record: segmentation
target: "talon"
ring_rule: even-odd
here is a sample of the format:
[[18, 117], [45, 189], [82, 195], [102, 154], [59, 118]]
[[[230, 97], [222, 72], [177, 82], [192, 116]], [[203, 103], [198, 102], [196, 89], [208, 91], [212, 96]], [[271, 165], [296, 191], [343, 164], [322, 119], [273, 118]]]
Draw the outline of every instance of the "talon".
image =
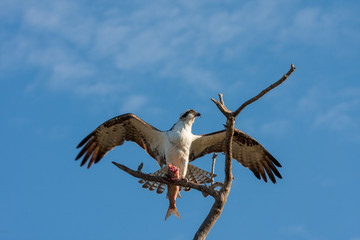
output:
[[174, 177], [169, 174], [165, 174], [165, 177], [167, 181], [169, 181], [180, 180], [178, 178]]

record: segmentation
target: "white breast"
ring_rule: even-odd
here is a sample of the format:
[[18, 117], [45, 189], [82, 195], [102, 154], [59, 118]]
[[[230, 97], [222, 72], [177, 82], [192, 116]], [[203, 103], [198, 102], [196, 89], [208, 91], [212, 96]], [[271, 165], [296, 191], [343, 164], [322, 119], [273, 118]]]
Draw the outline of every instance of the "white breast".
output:
[[192, 140], [192, 133], [189, 131], [184, 130], [186, 129], [173, 129], [172, 131], [168, 132], [167, 137], [168, 135], [168, 140], [166, 145], [165, 154], [167, 164], [171, 163], [172, 164], [179, 168], [180, 177], [183, 178], [185, 177], [187, 170], [188, 161], [190, 148]]

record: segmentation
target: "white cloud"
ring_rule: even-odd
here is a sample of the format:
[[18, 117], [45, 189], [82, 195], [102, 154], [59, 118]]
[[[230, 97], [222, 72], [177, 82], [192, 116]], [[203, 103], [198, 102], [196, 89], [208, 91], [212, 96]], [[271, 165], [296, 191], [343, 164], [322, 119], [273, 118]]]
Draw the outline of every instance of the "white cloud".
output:
[[288, 121], [284, 120], [277, 120], [275, 121], [266, 123], [260, 126], [260, 131], [265, 134], [270, 134], [274, 136], [280, 136], [286, 134], [287, 130], [288, 132], [289, 125]]
[[39, 9], [33, 8], [34, 9], [29, 9], [25, 14], [24, 19], [27, 23], [27, 24], [38, 27], [44, 29], [44, 28], [50, 30], [55, 30], [59, 28], [59, 25], [61, 28], [62, 21], [60, 17], [59, 12], [61, 12], [60, 8], [56, 10], [57, 13]]
[[142, 108], [144, 107], [148, 100], [146, 96], [144, 95], [131, 95], [123, 100], [124, 102], [123, 106], [121, 107], [120, 112], [134, 112], [138, 111]]
[[33, 33], [40, 33], [44, 36], [36, 36], [34, 37], [56, 38], [61, 41], [69, 41], [80, 46], [88, 45], [93, 35], [94, 27], [96, 24], [95, 19], [78, 5], [69, 1], [60, 1], [42, 2], [40, 1], [38, 5], [31, 5], [24, 13], [23, 22], [25, 27]]
[[[182, 75], [186, 81], [192, 85], [196, 86], [200, 89], [209, 88], [207, 89], [215, 90], [219, 88], [220, 84], [220, 83], [217, 82], [213, 72], [206, 70], [205, 70], [198, 68], [187, 67], [182, 70]], [[197, 87], [193, 89], [197, 90]]]
[[[132, 80], [125, 77], [134, 73], [146, 75], [150, 73], [156, 78], [176, 81], [183, 78], [185, 85], [201, 84], [208, 90], [218, 89], [222, 82], [216, 72], [210, 66], [215, 63], [241, 58], [246, 58], [252, 48], [270, 43], [273, 47], [279, 44], [291, 45], [297, 42], [307, 45], [313, 45], [315, 37], [322, 44], [330, 39], [343, 39], [349, 34], [356, 34], [356, 30], [346, 31], [346, 23], [351, 21], [352, 12], [346, 9], [310, 7], [302, 7], [299, 2], [292, 3], [289, 13], [280, 14], [290, 3], [283, 1], [272, 1], [258, 0], [240, 4], [232, 2], [231, 7], [224, 3], [224, 7], [219, 7], [217, 1], [193, 3], [182, 3], [162, 1], [158, 2], [143, 2], [129, 6], [124, 9], [120, 6], [102, 6], [102, 10], [98, 11], [94, 2], [89, 8], [78, 2], [64, 1], [38, 1], [23, 3], [16, 10], [16, 5], [12, 4], [10, 9], [20, 15], [18, 31], [12, 31], [0, 49], [3, 53], [0, 59], [3, 68], [11, 69], [11, 65], [36, 66], [44, 73], [50, 74], [51, 87], [55, 81], [59, 87], [64, 80], [62, 89], [78, 93], [77, 87], [72, 87], [71, 83], [77, 85], [80, 78], [84, 88], [87, 83], [91, 87], [98, 84], [114, 86], [114, 75], [121, 73], [121, 84], [127, 84]], [[104, 63], [113, 75], [108, 79], [99, 78], [104, 69]], [[0, 10], [2, 16], [11, 19], [9, 14], [3, 14], [5, 10]]]
[[306, 232], [306, 229], [304, 225], [300, 224], [296, 225], [289, 226], [283, 229], [285, 233], [286, 232], [296, 234], [302, 234]]
[[281, 233], [287, 236], [289, 236], [289, 240], [290, 239], [294, 237], [300, 237], [301, 239], [312, 240], [319, 240], [324, 238], [317, 236], [312, 232], [310, 231], [306, 225], [302, 224], [293, 224], [295, 225], [291, 225], [281, 228], [280, 231]]
[[84, 96], [93, 96], [98, 97], [99, 95], [103, 96], [108, 95], [119, 95], [120, 92], [124, 92], [127, 87], [121, 84], [109, 82], [94, 82], [92, 83], [80, 84], [74, 87], [73, 91], [79, 95]]
[[330, 89], [324, 86], [317, 86], [308, 90], [307, 94], [298, 102], [298, 110], [305, 120], [306, 119], [312, 121], [312, 126], [316, 129], [327, 129], [331, 131], [334, 131], [338, 134], [342, 134], [355, 139], [360, 139], [360, 127], [358, 123], [360, 122], [360, 114], [358, 110], [360, 107], [360, 89], [356, 88]]
[[[325, 8], [322, 6], [318, 6], [314, 6], [301, 8], [297, 10], [292, 18], [288, 19], [287, 23], [279, 32], [278, 39], [280, 42], [287, 43], [291, 42], [296, 45], [300, 43], [305, 46], [315, 46], [328, 49], [328, 46], [335, 46], [345, 39], [350, 40], [358, 37], [359, 31], [355, 30], [352, 33], [350, 29], [353, 29], [353, 24], [355, 24], [356, 15], [353, 9], [342, 6], [335, 6], [332, 8]], [[337, 51], [342, 48], [346, 47], [343, 42], [341, 47], [337, 46], [333, 51]]]
[[304, 112], [309, 112], [318, 111], [319, 107], [320, 109], [320, 104], [321, 98], [324, 96], [320, 93], [322, 93], [322, 87], [316, 86], [311, 88], [310, 88], [306, 94], [298, 101], [298, 107], [299, 111]]
[[58, 64], [53, 66], [53, 75], [51, 79], [50, 85], [54, 88], [63, 87], [69, 87], [73, 86], [75, 82], [84, 81], [84, 78], [89, 77], [93, 75], [93, 71], [91, 67], [85, 63], [75, 63], [73, 64], [69, 63], [65, 63], [63, 64]]
[[316, 116], [315, 123], [315, 127], [318, 127], [326, 125], [331, 128], [331, 129], [340, 131], [354, 125], [355, 124], [357, 124], [359, 119], [355, 122], [354, 123], [355, 120], [351, 114], [352, 111], [356, 109], [360, 109], [360, 105], [358, 100], [354, 100], [352, 101], [342, 102], [330, 107], [331, 108], [326, 110], [322, 112], [321, 112]]

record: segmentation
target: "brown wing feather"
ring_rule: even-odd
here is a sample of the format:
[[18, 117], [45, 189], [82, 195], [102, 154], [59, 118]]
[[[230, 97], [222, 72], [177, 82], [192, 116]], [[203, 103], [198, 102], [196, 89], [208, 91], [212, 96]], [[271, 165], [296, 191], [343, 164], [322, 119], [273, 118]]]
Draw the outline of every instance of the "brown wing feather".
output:
[[165, 159], [163, 151], [159, 146], [163, 143], [165, 134], [142, 120], [133, 114], [130, 113], [118, 116], [107, 121], [98, 127], [81, 141], [77, 148], [83, 147], [77, 156], [75, 160], [80, 159], [85, 154], [81, 164], [82, 167], [90, 157], [88, 168], [90, 168], [92, 164], [100, 161], [104, 155], [115, 147], [121, 145], [126, 141], [132, 141], [136, 143], [141, 147], [162, 166], [165, 162]]
[[[275, 176], [281, 179], [281, 175], [275, 166], [281, 167], [281, 164], [257, 141], [248, 135], [236, 129], [234, 132], [233, 145], [233, 157], [244, 166], [250, 169], [258, 179], [263, 179], [266, 183], [267, 181], [266, 173], [274, 184], [276, 181]], [[196, 136], [196, 138], [193, 142], [190, 151], [190, 161], [193, 161], [198, 158], [207, 154], [215, 152], [224, 152], [224, 143], [226, 132], [224, 130], [204, 135]]]

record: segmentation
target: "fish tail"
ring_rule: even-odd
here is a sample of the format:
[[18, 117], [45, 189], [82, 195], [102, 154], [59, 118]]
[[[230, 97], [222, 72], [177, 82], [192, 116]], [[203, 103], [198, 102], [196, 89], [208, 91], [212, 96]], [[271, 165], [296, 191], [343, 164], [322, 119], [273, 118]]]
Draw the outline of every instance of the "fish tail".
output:
[[165, 219], [166, 221], [168, 217], [172, 215], [174, 215], [178, 217], [180, 220], [180, 215], [175, 205], [174, 203], [174, 205], [170, 205], [166, 214]]

